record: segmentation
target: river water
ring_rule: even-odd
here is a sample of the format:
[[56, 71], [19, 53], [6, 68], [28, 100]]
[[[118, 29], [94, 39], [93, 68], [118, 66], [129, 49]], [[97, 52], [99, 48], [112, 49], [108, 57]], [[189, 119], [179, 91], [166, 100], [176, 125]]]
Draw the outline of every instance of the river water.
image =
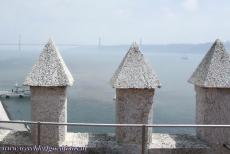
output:
[[[128, 46], [109, 46], [100, 48], [91, 46], [85, 47], [62, 47], [60, 51], [75, 80], [74, 85], [68, 89], [68, 122], [113, 123], [115, 123], [115, 103], [113, 99], [116, 90], [112, 88], [110, 84], [110, 79], [129, 48]], [[187, 82], [187, 81], [203, 57], [206, 51], [200, 53], [186, 52], [171, 52], [169, 47], [168, 51], [161, 52], [155, 51], [150, 47], [142, 47], [143, 53], [145, 57], [153, 67], [161, 82], [162, 88], [156, 90], [156, 93], [154, 103], [154, 116], [153, 123], [170, 124], [187, 124], [194, 123], [195, 117], [195, 93], [192, 85]], [[12, 89], [16, 82], [22, 84], [26, 75], [31, 69], [38, 57], [42, 47], [34, 49], [32, 47], [20, 50], [6, 48], [0, 49], [1, 54], [0, 61], [0, 68], [1, 72], [0, 79], [0, 90]], [[7, 107], [12, 119], [17, 120], [30, 120], [30, 98], [11, 98], [9, 99], [2, 99], [2, 101]], [[114, 129], [103, 128], [99, 129], [93, 128], [77, 128], [69, 127], [70, 131], [110, 132], [114, 132]], [[153, 130], [157, 132], [186, 133], [194, 133], [194, 129], [169, 129], [159, 128]]]

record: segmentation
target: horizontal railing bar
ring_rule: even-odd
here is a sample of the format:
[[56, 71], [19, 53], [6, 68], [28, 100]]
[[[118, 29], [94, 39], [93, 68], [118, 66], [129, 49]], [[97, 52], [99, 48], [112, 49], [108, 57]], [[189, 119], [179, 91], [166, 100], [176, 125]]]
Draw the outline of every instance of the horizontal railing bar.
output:
[[[87, 126], [104, 127], [143, 127], [141, 126], [150, 127], [214, 127], [218, 128], [219, 127], [224, 128], [224, 127], [228, 128], [229, 127], [230, 129], [230, 125], [225, 125], [203, 124], [113, 124], [95, 123], [67, 123], [49, 122], [40, 122], [40, 124], [45, 125], [59, 125], [76, 126]], [[23, 121], [13, 120], [11, 121], [0, 121], [0, 123], [13, 123], [30, 124], [38, 124], [38, 122], [32, 121]]]
[[[142, 124], [111, 124], [95, 123], [66, 123], [50, 122], [40, 122], [40, 124], [45, 125], [61, 125], [76, 126], [89, 126], [104, 127], [118, 127], [116, 126], [121, 127], [141, 127], [144, 125]], [[31, 121], [0, 121], [0, 123], [15, 123], [30, 124], [36, 124], [39, 122]]]
[[[18, 45], [23, 46], [42, 46], [46, 44], [47, 43], [19, 43], [21, 44], [17, 43], [0, 43], [0, 46], [20, 46]], [[59, 44], [56, 45], [63, 46], [81, 46], [78, 44], [73, 44], [75, 43], [71, 44], [65, 43], [67, 44], [63, 43], [59, 43]]]
[[0, 121], [0, 123], [13, 123], [26, 124], [36, 124], [39, 122], [31, 121], [27, 121], [15, 120], [12, 120], [8, 121]]
[[229, 127], [230, 129], [230, 125], [221, 125], [207, 124], [155, 124], [151, 125], [153, 124], [149, 124], [145, 126], [150, 127]]

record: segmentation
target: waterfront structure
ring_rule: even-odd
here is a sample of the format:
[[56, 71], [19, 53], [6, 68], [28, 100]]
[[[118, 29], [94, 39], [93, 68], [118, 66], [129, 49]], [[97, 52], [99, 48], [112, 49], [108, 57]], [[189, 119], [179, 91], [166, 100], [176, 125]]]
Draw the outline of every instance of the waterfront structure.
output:
[[[152, 123], [153, 111], [153, 100], [155, 88], [160, 87], [160, 83], [157, 76], [151, 67], [144, 58], [144, 57], [140, 50], [138, 45], [134, 42], [131, 46], [118, 68], [114, 74], [111, 80], [113, 88], [116, 88], [116, 123], [121, 124], [147, 124]], [[142, 139], [141, 134], [141, 128], [127, 128], [129, 127], [124, 128], [118, 127], [116, 130], [116, 137], [118, 142], [125, 143], [141, 143]], [[148, 127], [147, 131], [148, 131], [146, 138], [145, 138], [147, 142], [151, 142], [152, 129]]]
[[[34, 121], [63, 122], [67, 122], [67, 86], [71, 86], [73, 83], [73, 78], [65, 64], [53, 40], [50, 39], [44, 48], [37, 62], [33, 67], [31, 71], [26, 78], [24, 84], [30, 86], [31, 96], [31, 120]], [[58, 145], [65, 140], [66, 126], [41, 126], [41, 134], [40, 141], [42, 145]], [[37, 126], [32, 126], [32, 135], [34, 143], [38, 142], [37, 141]]]

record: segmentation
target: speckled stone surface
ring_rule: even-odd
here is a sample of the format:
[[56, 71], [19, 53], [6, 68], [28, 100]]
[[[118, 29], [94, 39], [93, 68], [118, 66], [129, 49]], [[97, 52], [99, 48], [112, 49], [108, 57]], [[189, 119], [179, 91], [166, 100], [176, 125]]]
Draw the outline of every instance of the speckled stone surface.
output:
[[[189, 80], [189, 82], [195, 84], [196, 98], [196, 124], [230, 124], [230, 102], [229, 104], [230, 96], [230, 58], [229, 54], [225, 49], [223, 43], [217, 39], [203, 59]], [[197, 136], [201, 139], [205, 141], [212, 146], [213, 152], [211, 153], [217, 154], [221, 154], [230, 153], [230, 152], [226, 150], [223, 146], [224, 143], [230, 144], [230, 133], [229, 129], [219, 128], [197, 128]]]
[[[0, 123], [0, 134], [2, 130], [2, 129], [9, 130], [23, 131], [27, 131], [28, 129], [28, 127], [27, 126], [23, 124], [11, 123]], [[10, 120], [7, 114], [6, 110], [3, 105], [1, 101], [0, 102], [0, 121], [8, 121]], [[4, 130], [3, 132], [5, 132]]]
[[[31, 86], [30, 88], [31, 92], [31, 117], [32, 121], [38, 121], [57, 122], [63, 122], [63, 123], [67, 122], [67, 87], [35, 87]], [[65, 135], [67, 131], [66, 126], [47, 125], [45, 126], [41, 126], [41, 144], [48, 145], [58, 145], [63, 141], [65, 140]], [[35, 126], [32, 126], [32, 131], [33, 139], [34, 143], [37, 143], [37, 126], [33, 125]]]
[[33, 145], [31, 135], [28, 131], [12, 131], [2, 130], [5, 131], [3, 135], [3, 133], [0, 133], [0, 145], [26, 145], [30, 146], [28, 145]]
[[114, 74], [111, 80], [111, 83], [114, 88], [150, 88], [148, 89], [159, 87], [160, 83], [157, 76], [151, 67], [144, 58], [144, 57], [136, 43], [133, 43], [129, 50], [122, 61], [118, 68]]
[[[153, 103], [154, 89], [116, 89], [116, 123], [121, 124], [141, 124], [146, 123], [144, 124], [152, 123], [153, 107]], [[141, 128], [121, 127], [117, 127], [116, 129], [116, 133], [117, 141], [121, 143], [141, 143], [142, 139], [141, 134], [142, 129]], [[152, 132], [152, 128], [149, 128], [145, 131], [148, 131], [145, 138], [147, 142], [151, 142], [151, 138], [149, 137]]]
[[[9, 121], [9, 118], [3, 106], [1, 100], [0, 102], [0, 121]], [[10, 131], [6, 131], [2, 129], [0, 129], [0, 134], [5, 134], [9, 132]], [[0, 123], [0, 128], [4, 128], [4, 123]]]
[[[199, 124], [230, 124], [230, 89], [225, 88], [202, 88], [204, 87], [195, 86], [196, 94], [196, 104], [197, 102], [196, 111], [196, 123]], [[210, 144], [213, 145], [222, 145], [225, 143], [230, 143], [230, 129], [228, 128], [197, 128], [197, 133], [198, 137]]]
[[8, 121], [9, 119], [9, 118], [3, 106], [1, 100], [0, 103], [0, 122], [1, 120], [4, 121]]
[[206, 87], [223, 88], [230, 88], [230, 58], [229, 54], [225, 49], [223, 43], [219, 40], [217, 39], [210, 49], [201, 62], [195, 71], [192, 75], [189, 80], [189, 82], [195, 85], [202, 87]]
[[151, 148], [162, 149], [167, 149], [184, 148], [208, 148], [208, 145], [202, 141], [197, 138], [196, 136], [187, 134], [169, 134], [157, 133], [153, 133], [152, 136], [152, 142], [149, 147], [151, 150]]
[[[120, 144], [116, 142], [113, 134], [100, 134], [78, 133], [67, 133], [65, 142], [59, 146], [86, 147], [86, 151], [82, 153], [89, 154], [96, 154], [94, 153], [103, 154], [141, 154], [141, 144]], [[152, 136], [152, 142], [147, 148], [148, 154], [210, 154], [212, 151], [206, 144], [198, 139], [194, 136], [190, 135], [177, 135], [163, 134], [154, 133]], [[0, 133], [0, 145], [32, 145], [30, 133], [26, 132], [11, 132], [6, 136], [2, 136]], [[62, 154], [68, 154], [72, 152], [62, 152]], [[42, 152], [40, 153], [44, 154], [47, 152]], [[77, 151], [72, 153], [78, 153]], [[219, 154], [217, 153], [212, 153], [213, 154]]]
[[24, 85], [35, 86], [71, 86], [73, 83], [73, 78], [71, 74], [65, 64], [60, 54], [53, 41], [51, 38], [45, 46], [41, 54], [40, 55], [39, 59], [35, 65], [33, 66], [32, 70], [28, 75], [25, 80]]

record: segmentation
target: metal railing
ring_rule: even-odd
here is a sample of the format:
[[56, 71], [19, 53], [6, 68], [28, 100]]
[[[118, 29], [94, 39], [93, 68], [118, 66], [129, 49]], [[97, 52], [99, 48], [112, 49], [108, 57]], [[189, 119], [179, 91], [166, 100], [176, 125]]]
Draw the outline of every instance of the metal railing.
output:
[[[66, 123], [48, 122], [44, 122], [36, 121], [38, 122], [32, 121], [0, 121], [0, 123], [13, 123], [29, 125], [27, 124], [33, 124], [37, 125], [37, 144], [40, 145], [41, 127], [41, 125], [56, 125], [60, 126], [63, 125], [68, 126], [93, 127], [141, 127], [142, 129], [142, 139], [141, 148], [142, 154], [145, 154], [146, 150], [145, 135], [146, 137], [146, 129], [149, 127], [164, 127], [179, 128], [183, 127], [184, 128], [230, 128], [230, 125], [214, 125], [200, 124], [202, 125], [194, 124], [111, 124], [93, 123]], [[230, 146], [227, 144], [222, 145], [228, 149], [230, 149]]]

